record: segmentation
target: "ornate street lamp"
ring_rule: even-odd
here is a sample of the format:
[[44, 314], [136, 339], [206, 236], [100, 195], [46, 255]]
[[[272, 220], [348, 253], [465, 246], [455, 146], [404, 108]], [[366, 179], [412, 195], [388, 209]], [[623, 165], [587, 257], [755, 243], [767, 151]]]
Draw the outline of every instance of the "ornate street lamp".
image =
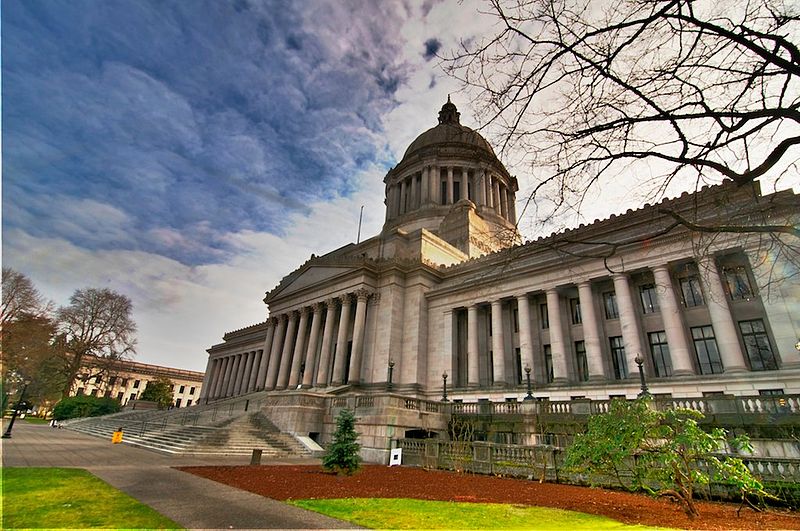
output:
[[21, 393], [17, 402], [13, 410], [11, 419], [9, 424], [5, 432], [2, 436], [2, 438], [11, 438], [12, 429], [20, 408], [24, 400], [26, 390], [30, 382], [28, 380], [24, 380], [24, 384]]
[[393, 369], [395, 365], [394, 361], [390, 359], [388, 363], [388, 379], [387, 388], [388, 390], [392, 390], [393, 386]]
[[441, 401], [443, 402], [447, 402], [449, 401], [447, 397], [447, 380], [448, 376], [446, 371], [442, 373], [443, 385], [443, 395]]
[[531, 375], [530, 377], [531, 372], [531, 368], [528, 364], [524, 369], [526, 374], [527, 388], [527, 395], [525, 396], [524, 401], [530, 401], [535, 399], [532, 394]]
[[636, 358], [634, 360], [637, 365], [640, 378], [641, 392], [636, 396], [640, 398], [649, 397], [650, 395], [646, 382], [643, 367], [644, 360], [641, 356], [641, 354], [637, 354]]

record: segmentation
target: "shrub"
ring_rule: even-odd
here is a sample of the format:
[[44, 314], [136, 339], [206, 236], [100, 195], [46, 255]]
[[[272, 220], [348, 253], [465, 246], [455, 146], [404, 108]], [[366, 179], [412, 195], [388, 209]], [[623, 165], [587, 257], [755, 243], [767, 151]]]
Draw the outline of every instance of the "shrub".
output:
[[330, 472], [334, 472], [341, 475], [351, 475], [359, 469], [361, 460], [359, 454], [360, 446], [356, 441], [358, 434], [355, 430], [355, 418], [353, 412], [343, 409], [337, 417], [337, 427], [333, 436], [333, 440], [327, 452], [322, 461], [324, 470]]
[[114, 413], [120, 411], [120, 405], [118, 401], [110, 398], [104, 398], [89, 396], [76, 396], [62, 399], [53, 409], [53, 418], [57, 420], [62, 420], [81, 417], [88, 417], [99, 416]]

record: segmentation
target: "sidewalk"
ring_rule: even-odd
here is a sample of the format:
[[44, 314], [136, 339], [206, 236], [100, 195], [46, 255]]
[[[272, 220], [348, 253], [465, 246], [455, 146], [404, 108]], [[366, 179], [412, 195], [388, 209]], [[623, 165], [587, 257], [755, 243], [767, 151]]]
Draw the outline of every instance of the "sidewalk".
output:
[[[76, 467], [88, 469], [91, 473], [185, 527], [191, 529], [309, 529], [354, 528], [352, 524], [307, 511], [186, 473], [175, 470], [170, 467], [190, 465], [248, 465], [248, 456], [221, 457], [171, 456], [122, 444], [114, 445], [109, 441], [70, 431], [18, 421], [14, 425], [12, 439], [2, 439], [2, 467]], [[284, 464], [319, 463], [317, 459], [294, 459], [267, 462], [263, 464]]]

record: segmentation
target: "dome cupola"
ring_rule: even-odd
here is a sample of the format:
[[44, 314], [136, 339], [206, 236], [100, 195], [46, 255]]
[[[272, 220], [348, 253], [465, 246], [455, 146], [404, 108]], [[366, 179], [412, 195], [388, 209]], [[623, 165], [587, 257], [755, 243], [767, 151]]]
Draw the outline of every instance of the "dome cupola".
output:
[[[449, 232], [454, 225], [451, 215], [447, 224], [441, 225], [456, 204], [468, 209], [485, 224], [487, 232], [512, 231], [516, 234], [515, 193], [518, 189], [516, 178], [512, 177], [498, 159], [489, 143], [477, 132], [461, 124], [458, 110], [449, 98], [438, 113], [438, 125], [422, 133], [410, 144], [398, 165], [390, 170], [384, 179], [386, 186], [386, 220], [383, 231], [399, 229], [409, 233], [422, 228], [443, 236], [442, 231]], [[493, 251], [495, 246], [487, 244], [485, 252]]]

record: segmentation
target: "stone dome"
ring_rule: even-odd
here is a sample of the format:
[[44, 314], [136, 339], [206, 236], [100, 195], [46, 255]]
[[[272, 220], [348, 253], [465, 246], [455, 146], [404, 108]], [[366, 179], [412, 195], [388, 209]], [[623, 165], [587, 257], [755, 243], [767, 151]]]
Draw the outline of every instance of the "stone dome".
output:
[[408, 147], [403, 157], [404, 160], [416, 152], [429, 147], [448, 144], [465, 146], [471, 148], [476, 148], [486, 152], [495, 158], [495, 154], [490, 144], [477, 132], [460, 124], [460, 114], [448, 95], [448, 101], [443, 106], [439, 114], [439, 124], [419, 135]]

